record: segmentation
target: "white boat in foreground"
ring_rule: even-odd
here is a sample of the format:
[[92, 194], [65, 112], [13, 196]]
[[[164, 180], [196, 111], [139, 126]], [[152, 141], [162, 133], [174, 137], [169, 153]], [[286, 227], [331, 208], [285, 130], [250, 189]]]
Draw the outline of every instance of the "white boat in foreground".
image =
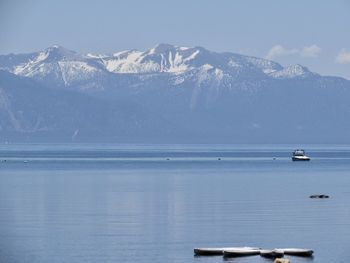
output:
[[298, 149], [294, 151], [292, 156], [292, 160], [295, 161], [310, 161], [310, 157], [306, 156], [305, 151], [300, 149]]
[[260, 250], [260, 255], [263, 257], [272, 258], [283, 257], [284, 255], [284, 251], [279, 249], [274, 249], [272, 250]]
[[309, 257], [313, 255], [313, 250], [309, 249], [293, 248], [281, 248], [277, 250], [280, 250], [284, 252], [284, 254], [289, 255], [298, 256]]
[[237, 257], [250, 256], [259, 255], [260, 253], [260, 249], [252, 248], [239, 248], [241, 249], [236, 249], [224, 250], [223, 253], [224, 257]]
[[204, 256], [219, 255], [223, 255], [224, 253], [224, 251], [239, 250], [257, 250], [260, 248], [254, 247], [223, 247], [221, 248], [195, 248], [194, 250], [194, 254], [200, 256], [198, 255]]

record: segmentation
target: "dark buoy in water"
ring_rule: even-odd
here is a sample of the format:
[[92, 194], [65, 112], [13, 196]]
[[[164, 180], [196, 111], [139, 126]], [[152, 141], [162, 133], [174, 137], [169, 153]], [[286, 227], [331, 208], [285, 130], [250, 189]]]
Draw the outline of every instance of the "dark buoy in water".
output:
[[222, 158], [218, 158], [219, 162], [221, 159]]
[[331, 197], [329, 195], [323, 194], [318, 194], [314, 195], [310, 195], [309, 197], [313, 199], [325, 199]]

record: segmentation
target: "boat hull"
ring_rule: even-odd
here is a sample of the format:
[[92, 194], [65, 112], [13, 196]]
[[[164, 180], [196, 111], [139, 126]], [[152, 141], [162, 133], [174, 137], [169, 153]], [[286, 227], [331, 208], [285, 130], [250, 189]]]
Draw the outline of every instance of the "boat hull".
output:
[[284, 256], [284, 252], [281, 250], [261, 250], [260, 252], [260, 256], [268, 258], [273, 258], [282, 257]]
[[260, 248], [252, 247], [224, 247], [222, 248], [194, 248], [194, 254], [197, 256], [210, 256], [223, 255], [225, 250], [253, 250], [257, 250]]
[[196, 249], [195, 247], [194, 252], [194, 254], [198, 256], [210, 256], [223, 255], [223, 249], [198, 249], [200, 248]]
[[278, 249], [282, 251], [283, 251], [285, 255], [297, 256], [304, 257], [311, 257], [313, 254], [313, 250], [309, 249], [297, 249], [291, 248], [293, 249]]
[[303, 157], [299, 157], [293, 156], [292, 159], [294, 161], [310, 161], [310, 158], [305, 156]]
[[242, 249], [238, 250], [238, 249], [236, 250], [224, 250], [223, 254], [225, 258], [226, 257], [238, 257], [253, 256], [261, 254], [259, 249]]

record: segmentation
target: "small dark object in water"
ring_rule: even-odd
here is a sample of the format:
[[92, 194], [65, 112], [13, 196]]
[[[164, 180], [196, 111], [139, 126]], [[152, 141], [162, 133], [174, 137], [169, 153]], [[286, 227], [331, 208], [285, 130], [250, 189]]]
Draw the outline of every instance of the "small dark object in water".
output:
[[165, 159], [168, 160], [170, 160], [170, 158]]
[[312, 195], [309, 197], [314, 199], [316, 198], [319, 199], [329, 198], [329, 196], [324, 194], [319, 194], [315, 195]]
[[218, 158], [218, 160], [221, 160], [221, 158]]
[[271, 250], [260, 250], [260, 256], [268, 258], [280, 258], [284, 256], [284, 251], [275, 249]]

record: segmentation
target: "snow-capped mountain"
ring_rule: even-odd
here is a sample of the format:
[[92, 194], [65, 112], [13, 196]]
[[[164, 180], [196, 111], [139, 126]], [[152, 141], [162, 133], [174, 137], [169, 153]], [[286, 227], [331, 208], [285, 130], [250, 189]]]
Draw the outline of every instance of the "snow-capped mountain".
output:
[[119, 52], [111, 55], [105, 55], [79, 54], [56, 45], [39, 52], [25, 55], [14, 55], [0, 56], [0, 69], [6, 70], [16, 75], [32, 78], [46, 84], [53, 86], [76, 87], [81, 90], [104, 89], [108, 86], [116, 85], [125, 78], [120, 74], [127, 74], [129, 78], [141, 80], [149, 79], [151, 75], [165, 75], [168, 79], [168, 85], [177, 85], [190, 80], [191, 84], [200, 85], [208, 81], [213, 85], [225, 87], [232, 87], [237, 80], [248, 82], [252, 80], [261, 80], [275, 78], [293, 78], [312, 74], [307, 68], [297, 65], [285, 68], [273, 61], [231, 53], [222, 53], [212, 52], [200, 47], [180, 47], [167, 44], [160, 44], [146, 51], [131, 50]]
[[153, 141], [172, 142], [176, 141], [223, 142], [294, 142], [300, 140], [307, 142], [345, 141], [350, 130], [350, 81], [336, 77], [321, 76], [300, 65], [284, 66], [270, 60], [227, 52], [221, 53], [213, 52], [201, 47], [182, 47], [166, 44], [160, 44], [146, 51], [130, 50], [107, 54], [82, 54], [54, 45], [42, 51], [25, 54], [0, 55], [0, 134], [5, 138], [34, 138], [56, 140], [98, 140], [149, 142]]
[[248, 68], [267, 73], [283, 69], [280, 65], [274, 62], [262, 59], [254, 58], [231, 53], [219, 53], [211, 52], [201, 47], [195, 47], [191, 48], [187, 47], [179, 47], [166, 44], [161, 44], [145, 52], [135, 50], [120, 52], [115, 54], [111, 57], [106, 57], [102, 59], [108, 71], [116, 73], [160, 73], [164, 72], [177, 74], [181, 74], [192, 70], [201, 69], [212, 69], [228, 73], [236, 73], [244, 68]]
[[45, 84], [46, 83], [51, 85], [49, 86], [61, 86], [68, 87], [81, 85], [84, 88], [92, 87], [93, 88], [101, 88], [95, 85], [96, 79], [106, 78], [108, 74], [105, 69], [100, 63], [96, 63], [95, 59], [91, 59], [75, 52], [56, 45], [54, 45], [43, 51], [26, 55], [18, 55], [22, 57], [17, 59], [16, 55], [0, 56], [0, 68], [19, 76], [31, 78]]

